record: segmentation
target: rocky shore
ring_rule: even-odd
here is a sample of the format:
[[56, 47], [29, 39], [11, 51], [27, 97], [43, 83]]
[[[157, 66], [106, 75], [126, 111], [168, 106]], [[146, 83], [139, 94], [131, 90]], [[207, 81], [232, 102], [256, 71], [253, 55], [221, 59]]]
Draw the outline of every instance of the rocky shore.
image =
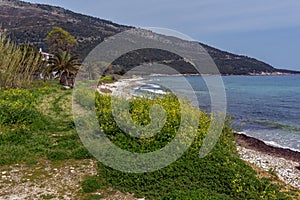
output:
[[97, 89], [99, 93], [105, 94], [109, 94], [109, 93], [116, 96], [122, 96], [126, 98], [128, 98], [132, 97], [133, 89], [141, 85], [140, 81], [146, 80], [144, 78], [140, 77], [134, 77], [136, 78], [125, 79], [121, 79], [117, 81], [112, 83], [108, 83], [99, 85]]
[[279, 179], [292, 186], [300, 189], [300, 152], [293, 151], [289, 149], [285, 149], [268, 145], [261, 141], [252, 137], [242, 134], [235, 134], [235, 140], [237, 144], [237, 149], [239, 154], [242, 159], [260, 168], [273, 173], [276, 173]]

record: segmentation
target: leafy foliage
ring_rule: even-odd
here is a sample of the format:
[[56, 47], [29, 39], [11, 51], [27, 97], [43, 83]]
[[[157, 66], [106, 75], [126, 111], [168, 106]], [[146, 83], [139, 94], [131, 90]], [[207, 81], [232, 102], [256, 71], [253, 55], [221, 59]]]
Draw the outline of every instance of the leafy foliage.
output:
[[49, 76], [54, 72], [56, 76], [59, 76], [60, 81], [60, 85], [73, 87], [74, 85], [74, 79], [79, 69], [80, 64], [78, 60], [78, 56], [74, 56], [68, 51], [59, 51], [54, 53], [53, 57], [50, 57], [48, 61], [47, 60], [48, 65], [45, 71], [44, 72], [44, 76]]
[[95, 177], [89, 176], [91, 177], [87, 177], [82, 183], [82, 188], [83, 192], [90, 193], [90, 192], [94, 192], [101, 187], [99, 182]]
[[39, 54], [32, 50], [32, 47], [28, 45], [24, 45], [19, 47], [15, 44], [3, 34], [0, 31], [0, 87], [5, 89], [6, 88], [26, 88], [31, 86], [34, 79], [39, 73], [41, 70], [42, 62], [41, 58]]
[[[86, 192], [92, 191], [106, 187], [111, 186], [124, 192], [134, 193], [135, 195], [152, 199], [289, 199], [280, 190], [279, 186], [274, 185], [267, 179], [256, 178], [256, 173], [237, 156], [229, 124], [226, 124], [221, 137], [214, 149], [206, 158], [199, 159], [199, 149], [205, 136], [210, 117], [206, 114], [194, 108], [188, 111], [193, 116], [196, 112], [200, 112], [199, 126], [196, 139], [189, 149], [175, 162], [169, 166], [155, 172], [139, 174], [124, 173], [110, 168], [99, 163], [99, 176], [88, 178], [81, 184]], [[55, 86], [30, 90], [18, 89], [5, 90], [0, 92], [1, 105], [12, 104], [4, 111], [0, 110], [0, 166], [20, 162], [33, 163], [39, 159], [48, 159], [55, 161], [70, 159], [84, 159], [92, 157], [82, 144], [76, 132], [69, 107], [63, 107], [70, 104], [71, 91], [64, 91]], [[149, 99], [137, 98], [130, 103], [131, 118], [139, 125], [145, 125], [150, 122], [148, 108], [157, 103], [165, 108], [168, 118], [162, 132], [149, 139], [133, 139], [121, 131], [112, 118], [110, 96], [97, 94], [96, 99], [97, 106], [96, 110], [99, 121], [106, 134], [115, 144], [124, 149], [137, 152], [146, 152], [158, 149], [172, 140], [180, 122], [180, 110], [178, 100], [173, 96], [166, 96], [165, 98]], [[35, 114], [26, 116], [28, 111], [20, 111], [17, 117], [4, 114], [21, 107], [12, 103], [16, 101]], [[83, 101], [89, 100], [89, 94], [86, 90], [78, 96], [86, 97]], [[98, 199], [100, 196], [88, 196], [92, 199]], [[92, 106], [88, 102], [85, 106]]]
[[77, 40], [67, 31], [60, 27], [55, 26], [48, 34], [46, 38], [46, 39], [49, 43], [50, 44], [49, 47], [50, 52], [65, 51], [69, 51], [77, 45], [78, 45]]
[[103, 76], [102, 78], [101, 76], [99, 83], [113, 83], [115, 81], [114, 78], [115, 77], [109, 76]]
[[[187, 112], [192, 116], [196, 115], [196, 112], [200, 112], [200, 120], [196, 138], [188, 150], [176, 161], [170, 165], [157, 171], [139, 174], [127, 173], [116, 170], [99, 163], [100, 177], [112, 186], [124, 192], [134, 193], [139, 197], [147, 197], [151, 199], [290, 199], [280, 192], [280, 187], [272, 184], [269, 179], [260, 179], [256, 177], [256, 173], [238, 157], [233, 140], [232, 132], [229, 124], [226, 125], [218, 142], [214, 149], [205, 158], [199, 159], [199, 150], [207, 132], [208, 125], [210, 121], [210, 116], [198, 110], [191, 106], [186, 106]], [[173, 96], [167, 96], [163, 98], [151, 99], [143, 99], [138, 98], [131, 100], [130, 109], [131, 118], [137, 125], [146, 125], [150, 122], [148, 109], [155, 104], [162, 105], [168, 116], [164, 127], [158, 134], [150, 138], [144, 139], [133, 138], [129, 136], [121, 130], [114, 121], [110, 105], [110, 96], [100, 95], [96, 95], [97, 114], [100, 126], [108, 138], [121, 148], [133, 152], [142, 153], [157, 150], [169, 143], [174, 137], [180, 124], [181, 118], [181, 111], [178, 100]]]
[[0, 123], [3, 124], [10, 125], [14, 125], [19, 124], [17, 125], [28, 124], [33, 123], [34, 118], [38, 118], [39, 114], [33, 107], [33, 106], [36, 102], [36, 95], [35, 95], [31, 92], [27, 90], [17, 89], [10, 89], [12, 90], [7, 90], [1, 91], [0, 96]]

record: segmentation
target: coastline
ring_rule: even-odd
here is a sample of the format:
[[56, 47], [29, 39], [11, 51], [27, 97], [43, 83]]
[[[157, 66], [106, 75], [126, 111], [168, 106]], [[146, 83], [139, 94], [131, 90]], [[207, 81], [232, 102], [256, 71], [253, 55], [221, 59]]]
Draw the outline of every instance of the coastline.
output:
[[244, 134], [234, 133], [234, 136], [238, 153], [239, 153], [241, 159], [254, 165], [266, 171], [272, 172], [276, 173], [279, 179], [284, 182], [296, 188], [300, 189], [300, 152], [294, 151], [287, 149], [268, 145], [262, 141], [258, 139], [248, 136]]
[[146, 80], [145, 78], [139, 77], [133, 77], [135, 78], [130, 78], [120, 79], [112, 83], [108, 83], [102, 84], [97, 87], [97, 91], [102, 94], [111, 94], [117, 96], [122, 96], [126, 98], [127, 99], [132, 97], [132, 89], [141, 85], [143, 84], [139, 82]]
[[295, 162], [299, 162], [299, 166], [300, 164], [300, 152], [294, 151], [290, 149], [286, 148], [278, 147], [269, 145], [262, 141], [253, 137], [251, 137], [241, 133], [234, 133], [235, 138], [235, 142], [240, 145], [246, 148], [261, 152], [262, 153], [266, 153], [266, 154], [287, 159], [287, 160], [291, 160]]
[[[233, 133], [234, 135], [237, 151], [241, 159], [252, 164], [261, 169], [267, 171], [276, 173], [280, 180], [296, 188], [300, 189], [300, 152], [295, 151], [279, 147], [271, 146], [260, 140], [246, 135], [241, 133]], [[135, 77], [133, 78], [121, 79], [113, 83], [102, 84], [98, 87], [98, 91], [103, 94], [110, 94], [118, 96], [122, 96], [126, 98], [132, 98], [132, 89], [141, 85], [142, 85], [142, 81], [147, 79], [140, 77]]]
[[221, 77], [226, 76], [284, 76], [295, 75], [299, 75], [300, 73], [279, 73], [281, 72], [277, 73], [278, 72], [274, 73], [259, 73], [241, 74], [208, 74], [175, 74], [151, 74], [148, 76], [153, 77], [169, 77], [186, 76], [223, 76]]

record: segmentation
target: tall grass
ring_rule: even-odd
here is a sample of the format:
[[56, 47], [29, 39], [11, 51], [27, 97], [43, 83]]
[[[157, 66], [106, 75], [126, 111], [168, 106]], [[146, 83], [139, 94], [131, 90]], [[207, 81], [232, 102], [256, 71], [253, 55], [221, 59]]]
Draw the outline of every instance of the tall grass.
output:
[[22, 48], [18, 46], [13, 42], [4, 34], [0, 32], [0, 88], [4, 89], [11, 88], [27, 88], [31, 86], [35, 75], [42, 66], [42, 61], [41, 56], [37, 53], [32, 51], [32, 50], [28, 45]]

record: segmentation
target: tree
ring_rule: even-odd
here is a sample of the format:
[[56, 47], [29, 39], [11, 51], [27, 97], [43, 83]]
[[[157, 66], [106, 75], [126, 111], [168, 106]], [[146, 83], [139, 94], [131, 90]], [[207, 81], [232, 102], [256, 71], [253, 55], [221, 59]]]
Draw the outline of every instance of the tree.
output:
[[63, 51], [59, 50], [59, 51], [54, 53], [53, 57], [49, 58], [47, 62], [48, 65], [44, 73], [44, 77], [52, 73], [59, 77], [60, 83], [60, 85], [65, 86], [74, 87], [74, 80], [77, 73], [79, 69], [80, 64], [78, 58], [78, 56], [72, 56], [69, 51]]
[[47, 34], [46, 39], [48, 41], [49, 45], [49, 49], [51, 53], [57, 52], [60, 50], [65, 51], [69, 51], [73, 49], [74, 47], [78, 45], [77, 40], [67, 31], [60, 27], [56, 27], [56, 26]]

